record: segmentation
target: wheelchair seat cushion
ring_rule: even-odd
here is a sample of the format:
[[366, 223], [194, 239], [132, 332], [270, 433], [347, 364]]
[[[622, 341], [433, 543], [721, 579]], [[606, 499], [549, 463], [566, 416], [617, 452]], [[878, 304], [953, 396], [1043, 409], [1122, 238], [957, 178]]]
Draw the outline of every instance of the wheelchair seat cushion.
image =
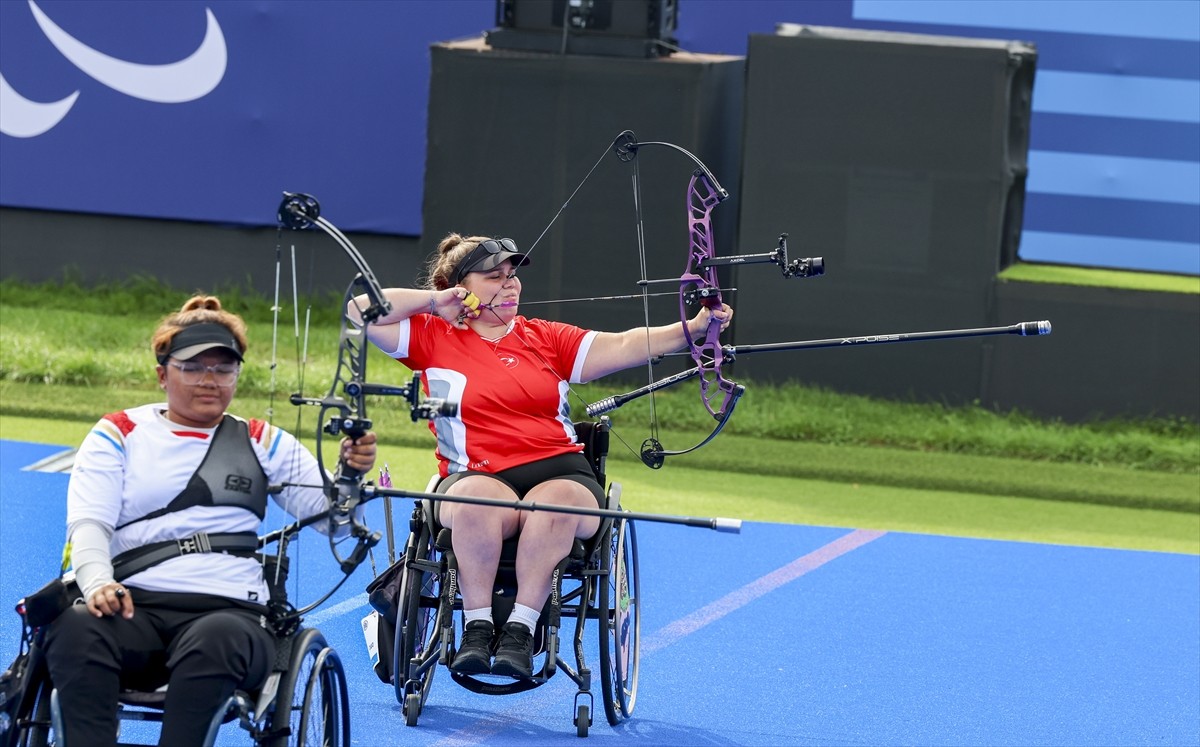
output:
[[168, 689], [164, 686], [158, 689], [150, 691], [132, 690], [122, 690], [118, 696], [118, 700], [121, 704], [143, 707], [161, 709], [164, 705]]

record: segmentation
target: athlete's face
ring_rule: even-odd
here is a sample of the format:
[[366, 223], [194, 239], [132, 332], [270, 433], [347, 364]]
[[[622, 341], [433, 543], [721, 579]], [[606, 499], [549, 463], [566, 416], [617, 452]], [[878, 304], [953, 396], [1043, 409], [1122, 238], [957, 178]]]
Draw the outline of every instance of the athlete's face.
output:
[[481, 304], [488, 305], [491, 311], [485, 308], [481, 317], [495, 313], [494, 320], [497, 316], [506, 323], [516, 315], [521, 291], [521, 283], [510, 260], [506, 260], [494, 268], [484, 272], [470, 272], [464, 277], [462, 285], [480, 299]]
[[199, 354], [187, 361], [179, 361], [173, 358], [157, 368], [159, 383], [166, 393], [169, 420], [181, 425], [203, 428], [215, 427], [220, 422], [236, 391], [236, 375], [231, 381], [217, 381], [228, 377], [209, 371], [204, 371], [196, 384], [187, 382], [197, 380], [197, 373], [180, 369], [180, 365], [187, 368], [220, 366], [224, 368], [238, 363], [236, 357], [227, 350], [216, 348]]

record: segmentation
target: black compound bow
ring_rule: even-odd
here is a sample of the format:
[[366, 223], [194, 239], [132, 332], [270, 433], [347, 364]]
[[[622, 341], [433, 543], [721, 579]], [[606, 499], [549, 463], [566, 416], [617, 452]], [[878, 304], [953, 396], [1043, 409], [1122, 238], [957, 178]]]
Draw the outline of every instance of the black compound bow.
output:
[[[326, 395], [321, 398], [308, 398], [297, 392], [289, 398], [293, 405], [319, 407], [315, 452], [330, 506], [328, 510], [294, 523], [263, 538], [260, 545], [280, 541], [282, 555], [287, 538], [303, 527], [325, 520], [330, 522], [330, 548], [346, 578], [366, 559], [369, 550], [381, 540], [381, 533], [373, 531], [357, 518], [357, 509], [366, 500], [364, 475], [339, 458], [331, 476], [324, 463], [323, 442], [325, 436], [359, 438], [372, 428], [367, 409], [367, 396], [395, 396], [407, 401], [412, 421], [456, 414], [456, 404], [439, 399], [421, 397], [419, 372], [414, 372], [411, 382], [403, 386], [367, 383], [366, 379], [369, 344], [365, 327], [389, 313], [391, 308], [373, 272], [355, 246], [332, 224], [320, 216], [320, 206], [315, 198], [306, 194], [285, 192], [277, 213], [279, 225], [296, 231], [318, 227], [337, 243], [356, 266], [357, 273], [346, 291], [341, 323], [337, 367]], [[345, 310], [361, 295], [367, 299], [366, 307], [355, 305], [363, 324], [356, 324]], [[339, 553], [337, 536], [347, 536], [355, 542], [352, 550], [344, 556]], [[296, 618], [322, 603], [337, 590], [336, 585], [323, 598], [288, 616]], [[277, 491], [295, 485], [272, 486]]]

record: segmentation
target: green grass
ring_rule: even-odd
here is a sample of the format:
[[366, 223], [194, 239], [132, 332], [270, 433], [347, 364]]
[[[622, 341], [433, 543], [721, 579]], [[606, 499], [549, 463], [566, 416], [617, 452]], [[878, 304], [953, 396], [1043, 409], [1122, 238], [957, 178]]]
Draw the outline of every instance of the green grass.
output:
[[[753, 382], [722, 437], [739, 436], [776, 442], [876, 447], [1100, 466], [1119, 466], [1184, 474], [1200, 474], [1200, 425], [1185, 419], [1099, 421], [1077, 424], [1035, 418], [1019, 412], [998, 413], [979, 406], [951, 407], [936, 403], [895, 402], [838, 393], [798, 384], [769, 386]], [[157, 391], [148, 337], [161, 315], [137, 311], [120, 314], [91, 309], [92, 300], [48, 315], [27, 288], [15, 293], [0, 283], [0, 413], [74, 417], [90, 416], [103, 401], [119, 407], [133, 396], [143, 398]], [[306, 335], [296, 336], [289, 308], [275, 348], [269, 308], [250, 307], [247, 315], [260, 319], [251, 323], [249, 353], [239, 385], [239, 398], [248, 403], [248, 414], [263, 417], [274, 391], [277, 409], [290, 409], [285, 397], [292, 392], [317, 393], [332, 380], [339, 330], [334, 321], [311, 325]], [[694, 386], [687, 384], [628, 404], [613, 416], [621, 432], [646, 434], [652, 405], [661, 429], [701, 434], [711, 428], [712, 420], [698, 405]], [[404, 383], [409, 373], [371, 347], [368, 369], [373, 381]], [[575, 388], [581, 403], [595, 401], [636, 382], [605, 381]], [[392, 403], [380, 402], [373, 408], [390, 438], [406, 439], [405, 429], [388, 419], [405, 420]], [[52, 396], [39, 396], [33, 384], [66, 386]], [[186, 294], [177, 294], [168, 301], [176, 306]], [[30, 305], [9, 304], [14, 296]], [[277, 364], [271, 366], [273, 348]]]
[[1002, 280], [1102, 287], [1158, 292], [1200, 294], [1200, 277], [1183, 275], [1124, 271], [1057, 265], [1026, 263], [1018, 263], [1007, 268], [999, 274]]
[[[1200, 554], [1200, 517], [1197, 513], [1054, 501], [1018, 495], [992, 494], [852, 482], [747, 474], [736, 471], [703, 469], [674, 462], [655, 472], [626, 459], [610, 462], [609, 476], [623, 485], [623, 503], [629, 510], [679, 516], [729, 517], [744, 520], [883, 530], [990, 539]], [[90, 422], [0, 416], [0, 438], [65, 445], [79, 443], [90, 427]], [[388, 463], [395, 486], [420, 491], [437, 468], [428, 441], [423, 447], [386, 444], [380, 447], [379, 464]], [[302, 439], [312, 448], [310, 437]]]
[[[1186, 419], [1109, 420], [1074, 424], [978, 407], [875, 400], [795, 384], [764, 386], [750, 382], [748, 393], [722, 436], [694, 454], [671, 459], [661, 471], [647, 470], [636, 458], [652, 410], [647, 397], [616, 411], [610, 473], [626, 485], [629, 506], [637, 510], [1036, 541], [1200, 553], [1200, 425]], [[74, 445], [102, 413], [160, 399], [147, 339], [158, 320], [190, 295], [143, 278], [92, 290], [68, 283], [39, 286], [0, 281], [0, 438]], [[250, 326], [250, 351], [232, 411], [244, 416], [266, 418], [305, 437], [315, 431], [315, 409], [290, 406], [286, 395], [302, 388], [310, 396], [324, 393], [334, 369], [340, 299], [314, 300], [307, 342], [293, 333], [291, 307], [284, 308], [276, 368], [271, 366], [273, 309], [267, 300], [231, 288], [220, 293], [227, 307], [245, 316]], [[391, 463], [396, 484], [421, 489], [434, 469], [431, 437], [424, 424], [414, 424], [403, 406], [379, 398], [368, 403], [381, 441], [381, 459]], [[665, 446], [676, 449], [699, 441], [713, 421], [698, 408], [692, 386], [681, 386], [661, 394], [654, 405]], [[372, 382], [407, 383], [409, 373], [372, 348], [369, 366]], [[608, 382], [577, 388], [581, 399], [589, 402], [622, 390], [623, 384]]]
[[[1066, 463], [954, 452], [799, 440], [781, 440], [725, 433], [694, 454], [669, 459], [668, 468], [677, 465], [708, 471], [736, 473], [996, 495], [1021, 496], [1051, 500], [1191, 512], [1200, 512], [1200, 474], [1184, 471], [1154, 471], [1123, 463], [1107, 464]], [[73, 421], [80, 438], [100, 414], [143, 402], [158, 401], [158, 389], [57, 386], [0, 381], [0, 417], [20, 416], [41, 421]], [[432, 438], [424, 424], [414, 424], [404, 409], [383, 401], [372, 403], [369, 412], [383, 444], [432, 448]], [[295, 408], [282, 397], [275, 400], [275, 416], [271, 416], [269, 398], [238, 395], [230, 409], [243, 416], [265, 418], [302, 435], [315, 430], [316, 408]], [[610, 457], [625, 470], [644, 470], [636, 455], [644, 434], [641, 422], [616, 422]], [[694, 444], [705, 434], [687, 430], [670, 430], [659, 433], [667, 447]]]

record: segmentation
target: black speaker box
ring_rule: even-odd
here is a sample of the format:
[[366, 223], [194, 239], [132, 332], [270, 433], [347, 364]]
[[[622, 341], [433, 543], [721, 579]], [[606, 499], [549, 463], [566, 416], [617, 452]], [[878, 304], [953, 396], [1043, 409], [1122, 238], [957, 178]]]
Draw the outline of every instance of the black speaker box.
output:
[[672, 35], [677, 26], [677, 0], [496, 0], [496, 28], [486, 34], [492, 48], [572, 54], [648, 58], [668, 55], [677, 45]]
[[[658, 325], [679, 319], [678, 279], [687, 261], [688, 234], [686, 190], [695, 164], [669, 147], [642, 146], [633, 162], [622, 162], [609, 148], [619, 134], [630, 129], [640, 141], [666, 141], [686, 149], [705, 162], [728, 191], [737, 192], [744, 59], [736, 56], [699, 56], [641, 59], [548, 55], [489, 48], [480, 39], [433, 45], [422, 244], [430, 253], [448, 231], [510, 237], [524, 250], [534, 246], [529, 267], [522, 269], [522, 313], [616, 332], [645, 323], [639, 300], [531, 305], [531, 301], [640, 293], [637, 216], [632, 187], [635, 170], [640, 173], [648, 278], [676, 278], [675, 283], [650, 290], [671, 292], [671, 296], [651, 299], [651, 319]], [[723, 247], [732, 243], [737, 217], [736, 198], [714, 209], [714, 230]]]
[[[781, 232], [789, 232], [791, 255], [824, 256], [826, 275], [810, 280], [783, 280], [756, 266], [737, 269], [738, 343], [842, 337], [985, 326], [993, 315], [992, 288], [997, 271], [1015, 258], [1024, 192], [1030, 106], [1036, 51], [1024, 43], [795, 26], [774, 35], [752, 35], [749, 45], [739, 246], [767, 245]], [[742, 357], [737, 371], [756, 378], [801, 380], [864, 394], [970, 401], [980, 394], [984, 342], [950, 341]]]

